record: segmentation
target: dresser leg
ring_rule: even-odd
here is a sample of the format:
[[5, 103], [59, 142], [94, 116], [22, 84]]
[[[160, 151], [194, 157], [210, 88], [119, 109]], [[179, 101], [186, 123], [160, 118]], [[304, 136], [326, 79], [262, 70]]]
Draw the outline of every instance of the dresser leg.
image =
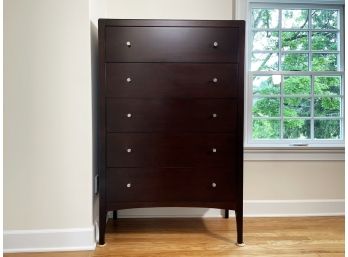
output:
[[105, 245], [105, 237], [106, 221], [106, 211], [101, 211], [99, 214], [99, 243], [98, 241], [100, 247]]
[[118, 216], [117, 210], [114, 210], [113, 213], [113, 220], [117, 220]]
[[224, 218], [227, 219], [229, 218], [229, 209], [225, 209], [224, 212]]
[[243, 237], [243, 211], [241, 210], [236, 210], [235, 212], [236, 216], [237, 234], [237, 245], [240, 246], [244, 246]]

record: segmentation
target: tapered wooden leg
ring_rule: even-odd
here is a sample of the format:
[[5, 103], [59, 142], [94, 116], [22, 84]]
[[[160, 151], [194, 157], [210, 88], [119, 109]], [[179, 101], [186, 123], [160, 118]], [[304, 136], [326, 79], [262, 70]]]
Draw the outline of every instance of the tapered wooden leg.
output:
[[113, 213], [113, 220], [117, 220], [117, 210], [114, 210]]
[[105, 237], [106, 221], [106, 211], [100, 211], [99, 216], [99, 240], [98, 244], [101, 246], [105, 245]]
[[243, 246], [245, 245], [243, 239], [243, 211], [241, 210], [236, 210], [235, 212], [236, 216], [237, 234], [237, 245], [239, 246]]
[[225, 211], [224, 218], [228, 219], [229, 217], [229, 209], [227, 209], [223, 210]]

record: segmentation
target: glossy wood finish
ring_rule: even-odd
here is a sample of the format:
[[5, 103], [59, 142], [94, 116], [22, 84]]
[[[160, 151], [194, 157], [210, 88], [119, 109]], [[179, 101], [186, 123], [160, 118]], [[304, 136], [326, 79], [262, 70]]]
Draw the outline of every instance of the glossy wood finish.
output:
[[126, 133], [113, 133], [107, 135], [107, 167], [230, 167], [232, 170], [235, 165], [235, 160], [236, 150], [234, 146], [236, 144], [235, 136], [230, 134], [193, 134], [189, 133], [175, 134], [134, 133], [130, 134]]
[[344, 217], [303, 217], [291, 218], [287, 217], [281, 218], [271, 217], [273, 218], [245, 218], [245, 238], [246, 246], [241, 248], [235, 245], [231, 235], [235, 233], [235, 224], [234, 219], [206, 218], [202, 219], [197, 218], [193, 219], [119, 219], [114, 222], [110, 219], [107, 226], [107, 244], [103, 247], [97, 247], [95, 251], [48, 253], [27, 253], [5, 254], [4, 257], [151, 257], [155, 256], [168, 257], [199, 257], [203, 256], [212, 257], [249, 257], [341, 257], [345, 257], [345, 242]]
[[155, 99], [121, 99], [109, 98], [107, 101], [107, 132], [201, 132], [216, 132], [235, 133], [238, 125], [237, 116], [237, 104], [236, 100], [220, 99], [203, 99], [165, 99], [161, 98]]
[[[195, 98], [199, 97], [210, 98], [220, 98], [237, 97], [238, 87], [236, 83], [238, 68], [237, 64], [226, 63], [223, 64], [219, 63], [212, 64], [206, 63], [203, 64], [195, 63], [109, 63], [106, 66], [106, 77], [107, 95], [120, 98], [139, 97], [166, 97]], [[126, 82], [129, 77], [130, 81]]]
[[238, 44], [239, 40], [239, 28], [181, 27], [116, 27], [106, 27], [106, 62], [234, 62], [238, 62], [240, 47]]
[[[244, 35], [245, 25], [243, 21], [201, 21], [157, 20], [108, 20], [100, 19], [99, 24], [100, 87], [99, 92], [98, 147], [100, 187], [100, 244], [104, 244], [105, 220], [107, 210], [116, 211], [120, 209], [163, 206], [208, 207], [233, 210], [237, 211], [237, 242], [243, 242], [243, 161]], [[219, 188], [214, 191], [205, 189], [212, 179], [219, 181]], [[124, 184], [131, 179], [137, 186], [124, 189]]]

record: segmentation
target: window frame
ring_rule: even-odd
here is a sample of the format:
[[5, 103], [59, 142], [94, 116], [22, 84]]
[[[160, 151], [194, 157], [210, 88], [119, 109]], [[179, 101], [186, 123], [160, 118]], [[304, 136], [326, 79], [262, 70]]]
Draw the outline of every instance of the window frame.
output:
[[[344, 49], [344, 4], [298, 3], [279, 3], [253, 2], [249, 1], [247, 11], [247, 37], [246, 56], [247, 60], [246, 65], [246, 103], [245, 107], [246, 111], [246, 124], [245, 148], [251, 148], [255, 147], [260, 148], [291, 148], [299, 146], [309, 148], [339, 148], [344, 147], [345, 133], [344, 135], [345, 119], [345, 114], [344, 110], [345, 102]], [[328, 76], [332, 75], [341, 76], [341, 94], [336, 96], [341, 97], [342, 116], [337, 117], [341, 122], [341, 139], [282, 139], [252, 139], [252, 123], [253, 119], [252, 115], [253, 99], [254, 101], [252, 83], [254, 75], [282, 75], [282, 83], [284, 77], [288, 75], [307, 76], [311, 76], [311, 90], [314, 85], [314, 77], [321, 76]], [[338, 58], [339, 70], [335, 71], [274, 71], [251, 71], [252, 43], [252, 35], [253, 31], [252, 24], [252, 9], [256, 8], [284, 9], [334, 9], [339, 11], [339, 26], [337, 30], [339, 31]], [[314, 116], [313, 109], [309, 118], [311, 124], [311, 135], [314, 135]], [[305, 53], [314, 53], [319, 52], [326, 53], [326, 51], [314, 51], [310, 49], [311, 39], [308, 34], [308, 51]], [[281, 110], [284, 97], [283, 92], [280, 92], [280, 105]], [[279, 27], [273, 30], [280, 33], [282, 32], [281, 24], [279, 23]], [[313, 98], [314, 94], [312, 89], [308, 96]], [[279, 22], [281, 21], [281, 10], [279, 13]], [[283, 121], [284, 117], [281, 115], [279, 120]], [[311, 108], [313, 108], [315, 102], [311, 103]], [[273, 51], [280, 53], [281, 49]], [[293, 51], [296, 53], [301, 53], [301, 51]], [[308, 26], [308, 31], [313, 29]], [[281, 40], [281, 34], [279, 34], [279, 40]], [[259, 29], [264, 31], [269, 29]], [[294, 31], [300, 31], [295, 28]], [[308, 64], [311, 65], [311, 59]], [[282, 58], [279, 55], [279, 60]], [[309, 54], [309, 60], [311, 55]], [[281, 130], [283, 129], [281, 124]]]

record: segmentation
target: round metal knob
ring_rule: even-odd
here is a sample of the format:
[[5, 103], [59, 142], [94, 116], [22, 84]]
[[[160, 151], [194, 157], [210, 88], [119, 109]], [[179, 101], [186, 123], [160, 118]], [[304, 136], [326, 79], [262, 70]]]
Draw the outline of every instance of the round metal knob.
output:
[[130, 114], [129, 112], [127, 115], [127, 118], [131, 118], [132, 116], [131, 112]]
[[212, 116], [214, 118], [216, 118], [218, 115], [215, 113], [213, 113]]
[[214, 47], [217, 48], [219, 44], [218, 43], [216, 40], [213, 44]]
[[131, 42], [129, 41], [126, 42], [127, 47], [131, 47]]
[[129, 83], [133, 80], [129, 77], [126, 78], [127, 83]]
[[213, 189], [214, 187], [215, 189], [217, 185], [214, 181], [212, 184]]
[[216, 148], [212, 148], [212, 152], [215, 153], [217, 152], [217, 149]]
[[132, 151], [131, 147], [130, 149], [129, 147], [126, 151], [128, 152], [126, 153], [131, 153]]
[[218, 81], [219, 80], [215, 77], [215, 79], [214, 77], [212, 81], [214, 82], [212, 83], [217, 83]]
[[129, 183], [125, 186], [128, 188], [130, 188], [131, 187], [131, 183]]

